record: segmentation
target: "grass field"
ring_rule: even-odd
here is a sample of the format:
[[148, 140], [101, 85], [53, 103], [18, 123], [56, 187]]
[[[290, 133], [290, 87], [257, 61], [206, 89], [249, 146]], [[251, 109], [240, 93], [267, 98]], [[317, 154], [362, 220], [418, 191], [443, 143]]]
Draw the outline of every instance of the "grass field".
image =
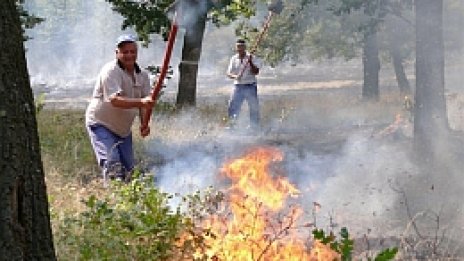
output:
[[[274, 145], [294, 151], [298, 154], [293, 160], [306, 160], [307, 154], [323, 155], [334, 155], [342, 160], [353, 160], [344, 155], [354, 152], [346, 151], [345, 144], [355, 132], [374, 136], [382, 131], [395, 121], [395, 114], [404, 113], [402, 99], [393, 94], [383, 96], [379, 103], [363, 103], [357, 95], [346, 91], [333, 90], [329, 92], [317, 91], [307, 95], [297, 93], [274, 97], [263, 95], [261, 99], [262, 131], [255, 139], [239, 135], [231, 139], [224, 132], [226, 109], [225, 99], [208, 100], [200, 101], [196, 109], [177, 111], [169, 104], [163, 104], [161, 111], [155, 112], [151, 126], [152, 130], [149, 138], [143, 139], [134, 131], [136, 158], [139, 168], [150, 171], [153, 165], [161, 166], [166, 163], [165, 157], [170, 157], [171, 163], [175, 167], [177, 158], [188, 157], [190, 153], [195, 153], [195, 146], [204, 146], [206, 151], [226, 153], [231, 151], [227, 147], [250, 143]], [[43, 163], [46, 175], [47, 188], [50, 202], [55, 239], [63, 239], [63, 232], [70, 232], [63, 229], [70, 217], [76, 217], [90, 208], [85, 204], [93, 194], [98, 200], [114, 196], [112, 190], [103, 188], [99, 169], [94, 158], [84, 124], [84, 110], [49, 109], [45, 106], [38, 114], [38, 121]], [[76, 249], [68, 246], [67, 241], [55, 242], [59, 257], [63, 260], [72, 260], [68, 256], [76, 256]], [[384, 147], [384, 142], [392, 142], [398, 145], [395, 136], [381, 141], [373, 139], [375, 146]], [[367, 161], [353, 165], [360, 170], [370, 167], [371, 162]], [[246, 127], [248, 117], [246, 107], [239, 123]], [[166, 156], [157, 149], [155, 144], [161, 144], [166, 154], [173, 154]], [[346, 169], [347, 178], [351, 176], [355, 177], [355, 171]], [[79, 235], [79, 230], [73, 230], [74, 236]]]

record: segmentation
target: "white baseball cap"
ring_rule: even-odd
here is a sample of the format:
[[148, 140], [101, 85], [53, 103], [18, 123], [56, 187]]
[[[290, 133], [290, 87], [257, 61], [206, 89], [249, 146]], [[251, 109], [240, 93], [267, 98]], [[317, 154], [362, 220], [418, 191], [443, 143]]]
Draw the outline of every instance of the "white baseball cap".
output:
[[131, 42], [133, 43], [137, 42], [137, 38], [135, 36], [128, 34], [123, 34], [125, 35], [121, 35], [117, 38], [116, 45], [118, 47], [123, 43]]

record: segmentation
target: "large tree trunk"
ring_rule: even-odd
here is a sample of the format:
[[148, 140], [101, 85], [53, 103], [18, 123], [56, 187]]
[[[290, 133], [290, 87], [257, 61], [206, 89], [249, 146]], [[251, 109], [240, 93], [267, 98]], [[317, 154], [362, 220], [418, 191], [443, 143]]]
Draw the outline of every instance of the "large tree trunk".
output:
[[45, 183], [40, 151], [32, 92], [30, 86], [22, 37], [21, 27], [18, 13], [16, 9], [16, 0], [1, 0], [0, 5], [0, 34], [2, 38], [0, 42], [0, 91], [0, 229], [0, 260], [55, 260]]
[[179, 71], [180, 75], [177, 99], [176, 104], [182, 107], [186, 105], [190, 106], [194, 106], [196, 102], [197, 76], [198, 74], [198, 65], [201, 53], [202, 44], [206, 23], [206, 13], [203, 13], [196, 22], [188, 28], [184, 37], [184, 43], [182, 51], [182, 60], [179, 66]]
[[443, 1], [439, 0], [422, 0], [415, 1], [416, 15], [416, 87], [414, 121], [414, 144], [418, 152], [425, 156], [436, 158], [442, 152], [447, 151], [448, 129], [448, 123], [444, 93], [444, 51], [442, 23], [443, 9]]
[[377, 34], [375, 31], [365, 32], [364, 38], [363, 53], [362, 59], [363, 63], [364, 79], [363, 83], [362, 94], [363, 99], [368, 100], [378, 100], [379, 96], [379, 73], [380, 67], [379, 54], [377, 40]]

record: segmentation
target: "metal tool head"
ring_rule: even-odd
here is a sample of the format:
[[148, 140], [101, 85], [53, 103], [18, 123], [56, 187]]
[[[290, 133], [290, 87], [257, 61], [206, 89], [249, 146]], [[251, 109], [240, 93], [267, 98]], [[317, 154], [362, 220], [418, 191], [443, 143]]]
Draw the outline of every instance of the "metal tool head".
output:
[[284, 5], [283, 7], [283, 2], [280, 0], [273, 0], [269, 3], [268, 8], [268, 10], [273, 13], [276, 14], [280, 14], [282, 12]]

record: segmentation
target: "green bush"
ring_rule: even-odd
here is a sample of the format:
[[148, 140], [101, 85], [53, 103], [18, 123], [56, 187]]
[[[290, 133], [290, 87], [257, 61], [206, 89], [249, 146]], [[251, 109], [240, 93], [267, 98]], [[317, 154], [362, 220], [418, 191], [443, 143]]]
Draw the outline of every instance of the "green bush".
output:
[[[354, 247], [354, 241], [350, 237], [347, 228], [343, 227], [340, 232], [340, 239], [337, 240], [337, 238], [331, 231], [327, 236], [323, 229], [314, 229], [312, 233], [313, 233], [314, 239], [318, 240], [322, 243], [330, 246], [330, 248], [341, 255], [341, 261], [347, 261], [352, 260], [352, 254]], [[384, 261], [393, 260], [398, 252], [398, 248], [387, 248], [379, 253], [373, 258], [368, 258], [368, 260], [379, 261]]]
[[[152, 178], [142, 177], [138, 171], [136, 177], [130, 184], [116, 183], [111, 183], [112, 192], [103, 199], [99, 199], [95, 196], [91, 196], [85, 202], [86, 210], [76, 215], [66, 214], [58, 222], [59, 224], [55, 234], [55, 242], [60, 260], [70, 259], [89, 260], [166, 260], [174, 257], [192, 260], [196, 249], [205, 247], [204, 242], [204, 236], [207, 232], [196, 226], [195, 220], [200, 217], [199, 209], [212, 209], [207, 204], [215, 204], [208, 195], [203, 198], [199, 193], [184, 198], [183, 202], [187, 204], [187, 209], [182, 213], [179, 206], [173, 211], [168, 202], [173, 196], [159, 191], [154, 185]], [[192, 210], [197, 207], [197, 211]], [[204, 257], [196, 257], [200, 259]]]
[[[95, 196], [91, 196], [85, 202], [86, 210], [76, 216], [67, 215], [63, 218], [56, 237], [56, 244], [64, 245], [68, 252], [78, 254], [77, 259], [86, 260], [164, 260], [172, 256], [175, 251], [175, 243], [184, 228], [184, 219], [179, 210], [172, 211], [167, 202], [170, 196], [158, 190], [149, 179], [138, 178], [126, 186], [114, 182], [111, 186], [114, 191], [104, 199], [99, 199]], [[61, 256], [60, 259], [67, 259], [69, 256]], [[57, 248], [64, 249], [61, 246]]]

